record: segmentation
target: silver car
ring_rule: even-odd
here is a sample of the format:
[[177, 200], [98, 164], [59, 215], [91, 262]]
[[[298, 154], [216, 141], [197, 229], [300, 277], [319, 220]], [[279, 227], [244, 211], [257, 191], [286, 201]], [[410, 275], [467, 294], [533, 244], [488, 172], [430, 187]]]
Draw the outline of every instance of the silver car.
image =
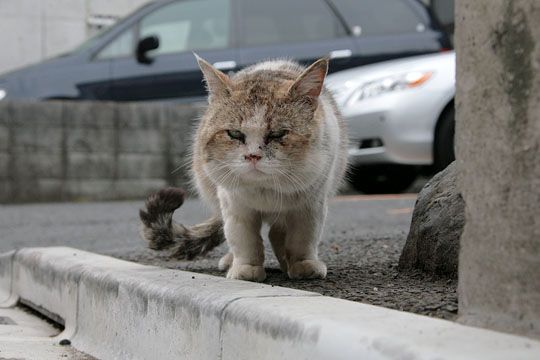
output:
[[367, 193], [400, 192], [406, 189], [415, 179], [421, 169], [440, 170], [447, 166], [454, 158], [453, 142], [454, 130], [455, 60], [455, 52], [448, 52], [390, 61], [348, 70], [329, 75], [326, 84], [332, 92], [349, 126], [350, 145], [349, 154], [352, 166], [350, 179], [354, 188]]

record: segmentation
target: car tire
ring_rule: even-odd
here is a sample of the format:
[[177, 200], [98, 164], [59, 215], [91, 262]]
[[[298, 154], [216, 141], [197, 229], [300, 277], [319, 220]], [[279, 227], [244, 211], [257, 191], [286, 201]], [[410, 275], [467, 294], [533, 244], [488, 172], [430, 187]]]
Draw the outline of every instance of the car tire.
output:
[[403, 165], [369, 165], [353, 167], [350, 172], [350, 182], [355, 190], [368, 194], [400, 193], [410, 187], [417, 177], [418, 173], [417, 168], [413, 166]]
[[455, 160], [454, 142], [455, 128], [455, 110], [453, 104], [446, 110], [445, 110], [441, 116], [438, 123], [435, 134], [434, 149], [434, 169], [436, 173], [446, 168], [449, 164]]

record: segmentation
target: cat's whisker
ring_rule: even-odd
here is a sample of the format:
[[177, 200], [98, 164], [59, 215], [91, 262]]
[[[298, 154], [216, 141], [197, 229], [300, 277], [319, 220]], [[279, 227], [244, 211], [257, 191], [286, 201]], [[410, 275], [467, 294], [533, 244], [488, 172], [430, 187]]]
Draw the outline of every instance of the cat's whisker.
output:
[[175, 173], [183, 168], [185, 168], [185, 165], [183, 164], [181, 165], [180, 165], [176, 168], [173, 170], [172, 170], [170, 174], [173, 175], [171, 174], [175, 174]]
[[280, 174], [288, 180], [296, 193], [300, 193], [301, 194], [306, 192], [307, 190], [304, 182], [295, 175], [293, 173], [279, 170], [277, 170]]
[[170, 175], [175, 174], [175, 173], [183, 168], [188, 169], [190, 168], [192, 164], [192, 160], [191, 156], [185, 156], [187, 157], [180, 161], [180, 165], [178, 167], [171, 171]]

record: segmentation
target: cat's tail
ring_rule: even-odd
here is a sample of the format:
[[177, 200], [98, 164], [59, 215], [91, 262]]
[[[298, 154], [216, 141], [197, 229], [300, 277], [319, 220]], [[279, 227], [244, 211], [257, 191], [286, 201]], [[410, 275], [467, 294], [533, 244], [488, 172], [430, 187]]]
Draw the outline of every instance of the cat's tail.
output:
[[149, 196], [146, 201], [144, 209], [141, 209], [139, 214], [142, 223], [141, 230], [141, 237], [149, 242], [149, 247], [156, 250], [173, 249], [173, 256], [180, 259], [186, 259], [190, 260], [200, 255], [204, 255], [211, 250], [225, 241], [223, 230], [223, 224], [221, 218], [217, 217], [213, 217], [200, 224], [189, 227], [174, 222], [172, 218], [174, 211], [182, 205], [185, 197], [185, 193], [181, 188], [172, 188], [163, 189]]

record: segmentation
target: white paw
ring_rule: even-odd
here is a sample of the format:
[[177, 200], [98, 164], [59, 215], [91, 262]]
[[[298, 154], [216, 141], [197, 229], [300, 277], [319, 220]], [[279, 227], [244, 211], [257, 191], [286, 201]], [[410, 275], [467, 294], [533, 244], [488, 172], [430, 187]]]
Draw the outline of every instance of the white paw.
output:
[[317, 260], [303, 260], [294, 263], [289, 266], [288, 272], [289, 278], [294, 279], [324, 279], [327, 273], [327, 269], [326, 265], [322, 262]]
[[263, 266], [241, 265], [235, 265], [233, 264], [230, 268], [227, 274], [227, 279], [234, 279], [251, 281], [262, 282], [266, 278], [266, 274]]
[[231, 264], [232, 266], [233, 258], [233, 254], [231, 253], [227, 253], [220, 259], [218, 265], [218, 269], [221, 271], [225, 271], [230, 268]]

